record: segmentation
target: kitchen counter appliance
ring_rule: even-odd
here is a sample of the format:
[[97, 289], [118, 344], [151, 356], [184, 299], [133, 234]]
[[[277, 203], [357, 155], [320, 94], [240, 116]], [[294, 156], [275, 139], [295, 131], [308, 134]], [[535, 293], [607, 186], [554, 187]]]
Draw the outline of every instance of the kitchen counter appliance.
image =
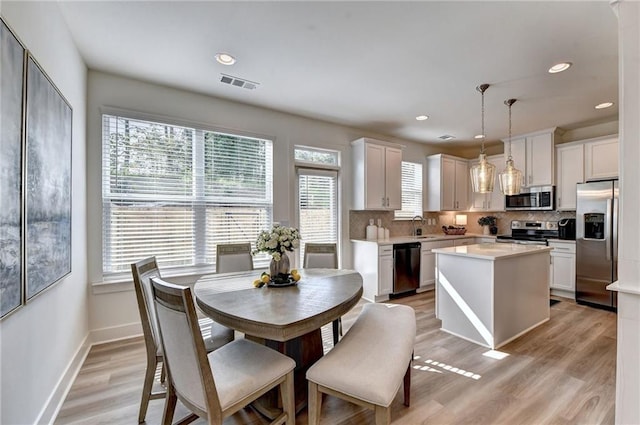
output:
[[511, 235], [498, 235], [496, 238], [496, 242], [503, 243], [514, 243], [540, 245], [547, 245], [547, 239], [552, 238], [558, 238], [559, 234], [558, 225], [558, 221], [525, 221], [513, 220], [511, 223]]
[[615, 311], [617, 310], [617, 292], [606, 290], [606, 286], [617, 280], [618, 242], [618, 201], [619, 189], [617, 180], [602, 181], [577, 184], [576, 237], [576, 302]]
[[558, 223], [559, 239], [568, 240], [575, 240], [576, 236], [576, 218], [562, 218]]
[[393, 290], [392, 294], [396, 295], [416, 290], [419, 286], [420, 282], [421, 242], [415, 242], [411, 243], [393, 244], [393, 259], [394, 263], [393, 280]]

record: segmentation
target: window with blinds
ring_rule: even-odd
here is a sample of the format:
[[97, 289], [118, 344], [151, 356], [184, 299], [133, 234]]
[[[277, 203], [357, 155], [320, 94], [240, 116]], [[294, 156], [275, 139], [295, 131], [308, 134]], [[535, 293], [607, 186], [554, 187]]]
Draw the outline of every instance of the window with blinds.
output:
[[422, 202], [423, 198], [422, 189], [422, 164], [402, 161], [402, 181], [401, 185], [402, 193], [402, 210], [395, 210], [395, 219], [410, 219], [417, 215], [423, 216], [423, 209]]
[[[338, 210], [337, 189], [338, 173], [337, 169], [315, 168], [300, 165], [297, 169], [298, 189], [298, 210], [299, 228], [302, 239], [300, 246], [300, 265], [304, 257], [304, 246], [306, 242], [323, 243], [338, 243]], [[301, 160], [306, 164], [313, 163], [327, 165], [337, 165], [339, 161], [338, 151], [326, 151], [320, 152], [314, 149], [297, 147], [294, 155], [298, 164]]]
[[[154, 254], [162, 267], [177, 267], [214, 265], [217, 243], [250, 242], [254, 244], [259, 231], [270, 227], [272, 220], [272, 141], [168, 124], [103, 114], [103, 273], [107, 274], [130, 271], [130, 264]], [[258, 266], [268, 264], [268, 257], [255, 259]]]

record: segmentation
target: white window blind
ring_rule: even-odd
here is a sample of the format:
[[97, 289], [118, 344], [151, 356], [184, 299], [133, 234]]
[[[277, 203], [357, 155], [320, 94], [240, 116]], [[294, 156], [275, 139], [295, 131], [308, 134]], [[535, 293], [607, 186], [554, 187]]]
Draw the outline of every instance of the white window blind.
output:
[[423, 200], [422, 187], [422, 164], [402, 161], [402, 182], [401, 186], [402, 192], [402, 209], [395, 211], [395, 219], [412, 218], [417, 215], [423, 215], [422, 198]]
[[303, 264], [305, 242], [321, 243], [337, 243], [339, 248], [338, 223], [339, 210], [338, 205], [338, 171], [340, 163], [340, 152], [333, 150], [328, 150], [302, 146], [295, 146], [294, 157], [297, 165], [298, 191], [298, 212], [299, 228], [302, 239], [300, 246], [300, 264]]
[[302, 239], [300, 251], [300, 265], [304, 257], [304, 244], [309, 242], [322, 243], [337, 243], [338, 239], [337, 179], [337, 172], [333, 170], [325, 170], [298, 168], [298, 188], [299, 198], [298, 202], [299, 220], [299, 228]]
[[[161, 123], [103, 114], [103, 272], [107, 274], [130, 271], [130, 264], [148, 256], [155, 255], [162, 267], [196, 266], [215, 263], [216, 243], [248, 242], [254, 243], [259, 231], [270, 227], [272, 220], [272, 141]], [[267, 264], [268, 258], [256, 258], [257, 262]]]

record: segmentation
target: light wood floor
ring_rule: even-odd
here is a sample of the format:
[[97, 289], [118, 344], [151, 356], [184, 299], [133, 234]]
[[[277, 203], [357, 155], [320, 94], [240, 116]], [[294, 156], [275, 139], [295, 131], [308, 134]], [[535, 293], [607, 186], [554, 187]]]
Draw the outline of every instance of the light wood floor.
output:
[[[551, 307], [551, 320], [502, 348], [507, 357], [499, 361], [482, 355], [487, 349], [439, 331], [440, 321], [434, 317], [434, 293], [429, 292], [392, 301], [415, 307], [417, 319], [417, 335], [412, 383], [411, 406], [407, 408], [402, 405], [402, 390], [392, 404], [392, 422], [399, 425], [438, 424], [614, 424], [616, 340], [616, 314], [579, 305], [565, 299]], [[54, 424], [136, 424], [145, 362], [143, 338], [93, 346]], [[372, 412], [328, 396], [322, 405], [322, 424], [363, 425], [373, 423]], [[250, 410], [243, 410], [226, 420], [224, 424], [264, 424], [268, 422]], [[151, 400], [147, 416], [146, 424], [159, 424], [162, 416], [163, 400]], [[342, 319], [345, 330], [350, 326], [361, 308], [361, 303]], [[306, 408], [297, 415], [296, 424], [307, 424]], [[176, 418], [187, 412], [179, 405]], [[331, 340], [328, 331], [325, 339]], [[201, 419], [194, 424], [204, 424]]]

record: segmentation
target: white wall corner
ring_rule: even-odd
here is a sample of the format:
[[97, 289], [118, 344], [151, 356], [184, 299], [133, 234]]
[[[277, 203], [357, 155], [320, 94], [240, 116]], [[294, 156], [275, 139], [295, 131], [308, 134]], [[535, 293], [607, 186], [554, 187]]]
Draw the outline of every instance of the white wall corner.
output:
[[89, 342], [89, 336], [87, 335], [77, 350], [75, 354], [69, 363], [66, 368], [37, 418], [34, 424], [53, 424], [64, 402], [66, 397], [80, 370], [89, 352], [91, 345]]

